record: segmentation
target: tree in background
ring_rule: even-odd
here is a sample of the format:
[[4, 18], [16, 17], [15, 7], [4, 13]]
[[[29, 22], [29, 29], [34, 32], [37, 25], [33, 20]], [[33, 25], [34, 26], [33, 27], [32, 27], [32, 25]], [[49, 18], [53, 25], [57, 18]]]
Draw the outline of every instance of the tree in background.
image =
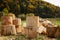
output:
[[[20, 15], [20, 14], [25, 14], [25, 15], [29, 13], [33, 13], [33, 14], [41, 17], [48, 17], [49, 18], [55, 17], [56, 18], [56, 17], [60, 17], [59, 15], [60, 15], [60, 8], [53, 5], [42, 0], [1, 0], [0, 3], [1, 6], [0, 6], [0, 10], [2, 12], [4, 9], [6, 10], [7, 8], [8, 12], [13, 12], [18, 17], [18, 15]], [[5, 8], [6, 8], [6, 9]]]

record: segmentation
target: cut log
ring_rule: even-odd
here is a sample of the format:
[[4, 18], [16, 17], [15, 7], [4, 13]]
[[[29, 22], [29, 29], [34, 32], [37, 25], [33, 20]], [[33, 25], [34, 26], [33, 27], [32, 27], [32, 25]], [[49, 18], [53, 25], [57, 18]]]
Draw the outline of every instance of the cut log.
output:
[[47, 27], [46, 31], [47, 29], [47, 36], [52, 37], [56, 37], [54, 35], [57, 29], [57, 27]]
[[11, 25], [12, 23], [12, 17], [6, 16], [2, 16], [2, 20], [1, 18], [2, 22], [2, 25]]
[[9, 13], [8, 16], [12, 17], [13, 21], [15, 18], [15, 14], [11, 13]]
[[16, 35], [16, 32], [15, 25], [3, 25], [2, 28], [1, 34], [4, 35]]
[[26, 26], [29, 27], [39, 27], [39, 17], [37, 16], [27, 16], [26, 21]]
[[55, 36], [56, 38], [60, 38], [60, 27], [58, 27], [56, 31]]
[[13, 20], [13, 24], [16, 25], [21, 25], [21, 19], [19, 18], [15, 18], [17, 19]]
[[19, 34], [22, 32], [22, 27], [19, 25], [15, 26], [16, 27], [16, 31], [18, 35]]
[[46, 33], [46, 28], [43, 26], [41, 26], [37, 28], [37, 32], [40, 34], [46, 34], [47, 32]]
[[37, 35], [37, 33], [35, 29], [25, 27], [22, 32], [23, 35], [25, 35], [29, 38], [35, 38]]

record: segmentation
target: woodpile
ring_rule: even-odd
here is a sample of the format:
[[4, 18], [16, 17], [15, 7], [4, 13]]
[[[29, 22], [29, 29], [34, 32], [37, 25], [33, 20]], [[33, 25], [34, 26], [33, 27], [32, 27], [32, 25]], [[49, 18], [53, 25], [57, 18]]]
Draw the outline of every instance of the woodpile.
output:
[[58, 38], [60, 38], [60, 27], [58, 27], [55, 33], [55, 37]]
[[18, 33], [21, 33], [21, 19], [19, 18], [17, 18], [13, 20], [13, 25], [15, 25], [16, 29], [17, 34]]
[[27, 36], [30, 38], [35, 38], [37, 35], [37, 29], [39, 26], [39, 17], [37, 16], [28, 16], [26, 19], [26, 29], [25, 33], [27, 33]]
[[21, 31], [21, 19], [19, 18], [15, 18], [15, 15], [11, 13], [7, 14], [9, 15], [4, 16], [3, 15], [1, 19], [2, 21], [2, 35], [16, 35], [16, 33], [20, 33]]
[[11, 34], [14, 35], [16, 35], [17, 32], [16, 31], [15, 24], [13, 28], [12, 26], [12, 30], [11, 28], [12, 31]]
[[47, 27], [46, 31], [47, 29], [47, 36], [51, 37], [55, 37], [55, 35], [54, 35], [57, 29], [57, 27]]
[[22, 27], [19, 25], [15, 26], [16, 27], [16, 31], [18, 35], [19, 34], [22, 32]]
[[21, 25], [21, 19], [19, 18], [15, 18], [17, 19], [13, 20], [13, 24], [16, 25]]
[[38, 16], [28, 16], [26, 19], [26, 24], [25, 22], [23, 26], [24, 26], [26, 27], [21, 27], [21, 19], [19, 18], [15, 18], [15, 15], [11, 13], [6, 16], [2, 16], [1, 21], [2, 19], [2, 24], [1, 31], [0, 31], [2, 35], [14, 35], [22, 33], [20, 34], [27, 36], [29, 38], [35, 38], [37, 35], [37, 33], [42, 34], [47, 34], [47, 36], [52, 37], [60, 37], [60, 27], [58, 27], [53, 24], [49, 21], [48, 20], [44, 20], [40, 19], [40, 21]]
[[37, 32], [40, 34], [46, 34], [47, 32], [46, 33], [46, 28], [44, 26], [40, 26], [39, 28], [38, 26]]
[[59, 26], [55, 27], [53, 26], [49, 26], [51, 27], [47, 27], [46, 31], [47, 29], [47, 36], [52, 37], [60, 38], [60, 27]]
[[37, 16], [28, 16], [26, 19], [26, 26], [29, 27], [30, 26], [35, 27], [39, 27], [39, 17]]
[[9, 13], [8, 16], [12, 17], [13, 21], [15, 19], [15, 15], [13, 13]]
[[16, 32], [15, 25], [3, 25], [2, 28], [1, 34], [4, 35], [16, 35]]
[[22, 35], [25, 35], [29, 38], [34, 38], [38, 35], [37, 34], [36, 30], [35, 30], [31, 28], [24, 27], [22, 31]]
[[11, 25], [12, 23], [12, 17], [8, 16], [2, 16], [2, 20], [1, 18], [2, 22], [2, 25]]

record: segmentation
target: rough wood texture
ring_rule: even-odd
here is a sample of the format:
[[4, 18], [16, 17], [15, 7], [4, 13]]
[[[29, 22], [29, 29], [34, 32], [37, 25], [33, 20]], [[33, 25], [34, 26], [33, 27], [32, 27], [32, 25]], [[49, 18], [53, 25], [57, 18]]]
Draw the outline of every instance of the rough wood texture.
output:
[[22, 31], [22, 27], [19, 25], [15, 26], [16, 27], [16, 31], [19, 35]]
[[56, 38], [60, 38], [60, 27], [58, 27], [56, 31], [55, 36]]
[[21, 25], [21, 19], [19, 18], [15, 18], [17, 19], [13, 20], [13, 24], [16, 25]]
[[56, 37], [54, 35], [57, 29], [57, 27], [47, 27], [47, 36], [52, 37]]
[[34, 27], [39, 27], [39, 17], [37, 16], [28, 16], [26, 19], [26, 26], [29, 27], [29, 26]]
[[1, 34], [4, 35], [16, 35], [16, 32], [15, 25], [3, 25], [2, 28]]
[[2, 25], [8, 25], [12, 24], [12, 17], [8, 16], [2, 16], [2, 20], [1, 18], [2, 22]]
[[24, 27], [22, 31], [22, 34], [25, 35], [30, 38], [34, 38], [38, 35], [37, 34], [36, 30], [35, 30], [31, 28]]
[[16, 35], [16, 30], [15, 25], [10, 27], [13, 27], [11, 29], [11, 33], [12, 35]]
[[12, 17], [13, 21], [15, 18], [15, 14], [11, 13], [9, 13], [8, 16]]
[[46, 33], [46, 28], [45, 27], [41, 25], [41, 26], [37, 28], [37, 32], [40, 34], [46, 34], [47, 32]]

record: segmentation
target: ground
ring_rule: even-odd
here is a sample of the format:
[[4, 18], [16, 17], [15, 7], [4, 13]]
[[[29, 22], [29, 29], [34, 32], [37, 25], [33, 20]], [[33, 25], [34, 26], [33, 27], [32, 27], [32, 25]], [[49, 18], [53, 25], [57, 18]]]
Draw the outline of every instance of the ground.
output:
[[56, 25], [60, 25], [60, 18], [45, 18], [49, 20]]
[[[37, 35], [37, 37], [33, 39], [28, 39], [27, 37], [23, 36], [4, 36], [0, 37], [0, 40], [60, 40], [60, 38], [50, 38], [46, 36], [48, 35]], [[49, 20], [56, 25], [60, 25], [60, 18], [45, 18]], [[26, 21], [22, 21], [22, 26], [25, 22]]]

